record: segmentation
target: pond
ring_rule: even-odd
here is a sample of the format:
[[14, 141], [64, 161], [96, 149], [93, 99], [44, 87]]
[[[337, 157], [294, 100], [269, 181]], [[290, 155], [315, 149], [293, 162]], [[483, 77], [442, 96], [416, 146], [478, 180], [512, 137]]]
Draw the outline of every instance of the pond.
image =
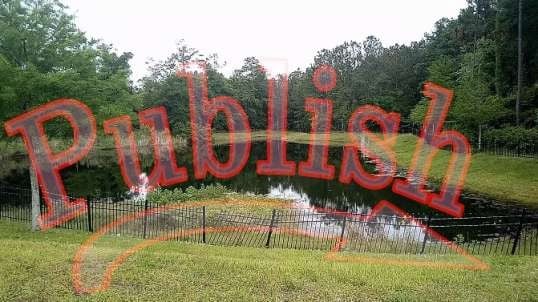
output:
[[[253, 143], [250, 160], [244, 170], [234, 178], [223, 180], [209, 176], [202, 181], [194, 180], [192, 173], [191, 152], [183, 151], [176, 156], [180, 166], [186, 166], [190, 174], [189, 181], [177, 186], [185, 189], [188, 185], [197, 187], [218, 182], [235, 191], [243, 193], [261, 194], [273, 197], [293, 199], [298, 205], [307, 206], [325, 207], [359, 213], [366, 213], [381, 200], [387, 200], [417, 217], [434, 216], [445, 216], [439, 212], [396, 194], [389, 189], [375, 191], [367, 190], [353, 183], [349, 184], [342, 184], [337, 180], [327, 181], [298, 176], [290, 177], [260, 176], [255, 173], [256, 160], [265, 158], [266, 147], [265, 143]], [[74, 197], [99, 195], [104, 196], [120, 196], [128, 191], [122, 179], [114, 149], [93, 154], [93, 158], [86, 160], [85, 164], [72, 166], [62, 171], [62, 175], [69, 195]], [[521, 208], [515, 205], [510, 205], [475, 196], [471, 197], [464, 194], [461, 199], [465, 206], [465, 216], [491, 216], [517, 214], [521, 213]], [[20, 187], [29, 188], [29, 181], [27, 165], [23, 163], [17, 168], [11, 169], [0, 178], [2, 184]], [[306, 160], [308, 152], [308, 145], [289, 143], [287, 152], [289, 160], [299, 161]], [[336, 166], [337, 176], [342, 151], [342, 147], [330, 147], [329, 163]], [[142, 156], [142, 164], [147, 171], [152, 164], [151, 156]], [[220, 146], [217, 150], [218, 158], [227, 158], [227, 148]]]

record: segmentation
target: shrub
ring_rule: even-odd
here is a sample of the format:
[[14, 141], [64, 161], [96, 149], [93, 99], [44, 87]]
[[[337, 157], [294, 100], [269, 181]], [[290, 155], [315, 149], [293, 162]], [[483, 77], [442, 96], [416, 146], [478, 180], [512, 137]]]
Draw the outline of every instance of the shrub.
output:
[[199, 189], [192, 186], [190, 186], [183, 191], [181, 188], [167, 189], [159, 188], [149, 193], [147, 197], [149, 202], [160, 204], [176, 203], [180, 203], [188, 201], [192, 201], [206, 199], [216, 198], [221, 197], [228, 193], [233, 192], [221, 184], [212, 184], [207, 186], [202, 185]]
[[523, 144], [524, 145], [534, 146], [538, 145], [538, 128], [533, 128], [527, 129], [520, 127], [506, 127], [508, 128], [494, 129], [484, 132], [483, 137], [483, 141], [489, 143], [494, 143], [509, 148], [515, 148]]

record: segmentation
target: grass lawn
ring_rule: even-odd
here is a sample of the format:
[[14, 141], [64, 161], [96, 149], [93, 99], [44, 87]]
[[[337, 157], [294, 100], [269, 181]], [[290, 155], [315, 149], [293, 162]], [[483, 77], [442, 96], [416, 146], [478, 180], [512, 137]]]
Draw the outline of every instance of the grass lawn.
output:
[[[472, 155], [471, 164], [465, 183], [465, 192], [474, 193], [501, 201], [518, 203], [538, 208], [538, 160], [530, 158], [515, 158], [479, 153]], [[411, 134], [400, 134], [394, 148], [397, 158], [399, 167], [405, 168], [410, 164], [415, 148], [417, 137]], [[445, 170], [448, 165], [449, 152], [441, 150], [434, 160], [431, 173], [434, 181], [440, 181], [444, 176]], [[306, 144], [310, 144], [310, 133], [288, 132], [286, 139], [290, 142]], [[349, 142], [348, 133], [338, 132], [332, 132], [329, 144], [334, 147], [341, 146]], [[216, 133], [215, 138], [215, 143], [227, 143], [229, 134], [224, 133]], [[257, 131], [252, 133], [252, 141], [265, 141], [265, 131]]]
[[[357, 264], [330, 262], [322, 259], [325, 252], [234, 247], [224, 247], [174, 242], [160, 243], [132, 255], [115, 273], [109, 290], [99, 294], [76, 296], [73, 292], [71, 281], [71, 264], [74, 253], [88, 234], [56, 229], [47, 232], [31, 233], [26, 225], [0, 220], [0, 301], [55, 301], [59, 300], [106, 301], [158, 300], [163, 301], [237, 301], [250, 300], [273, 301], [353, 301], [427, 301], [529, 301], [538, 298], [538, 258], [525, 256], [482, 257], [493, 266], [490, 271], [453, 270], [368, 263]], [[135, 239], [118, 239], [110, 237], [99, 246], [104, 253], [117, 251], [124, 243], [137, 243]], [[382, 258], [405, 257], [392, 255], [375, 255]]]

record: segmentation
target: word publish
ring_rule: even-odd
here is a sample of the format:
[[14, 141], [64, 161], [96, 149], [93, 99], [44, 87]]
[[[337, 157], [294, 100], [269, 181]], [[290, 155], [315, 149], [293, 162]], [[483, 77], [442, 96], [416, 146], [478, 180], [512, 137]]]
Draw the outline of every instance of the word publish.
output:
[[[407, 168], [406, 179], [394, 179], [397, 168], [397, 162], [394, 150], [400, 124], [400, 114], [386, 111], [376, 105], [364, 105], [356, 108], [349, 118], [347, 126], [348, 141], [343, 148], [343, 155], [338, 175], [334, 166], [329, 164], [328, 157], [332, 125], [333, 101], [329, 98], [305, 97], [304, 108], [311, 116], [310, 140], [307, 160], [298, 163], [287, 159], [286, 151], [287, 141], [288, 82], [286, 74], [267, 80], [268, 104], [266, 138], [266, 158], [256, 162], [256, 170], [259, 175], [299, 176], [329, 180], [337, 178], [342, 183], [358, 185], [371, 190], [380, 190], [392, 186], [393, 192], [452, 216], [462, 217], [464, 208], [459, 199], [470, 161], [470, 147], [466, 138], [459, 132], [442, 130], [453, 96], [453, 91], [430, 82], [424, 84], [423, 93], [429, 100], [429, 105], [411, 162]], [[60, 172], [84, 158], [94, 146], [97, 135], [96, 120], [90, 108], [80, 101], [72, 99], [61, 99], [47, 103], [11, 119], [4, 124], [8, 136], [20, 135], [24, 141], [32, 166], [37, 175], [47, 210], [40, 218], [41, 229], [48, 229], [87, 211], [85, 199], [81, 198], [74, 201], [69, 201]], [[248, 162], [251, 146], [251, 127], [245, 110], [239, 101], [229, 96], [219, 96], [209, 99], [207, 78], [204, 64], [197, 63], [197, 71], [180, 70], [177, 75], [185, 79], [188, 89], [194, 178], [203, 180], [208, 174], [221, 179], [231, 178], [239, 174]], [[165, 107], [155, 107], [138, 112], [139, 123], [150, 130], [153, 147], [154, 164], [148, 174], [149, 186], [154, 187], [175, 185], [189, 180], [187, 168], [178, 166], [167, 115]], [[113, 136], [122, 177], [127, 187], [135, 186], [142, 171], [131, 119], [127, 114], [104, 121], [103, 125], [105, 134]], [[73, 131], [73, 145], [60, 152], [52, 152], [44, 129], [47, 122], [57, 118], [66, 119]], [[439, 192], [431, 192], [425, 188], [432, 161], [441, 148], [449, 148], [450, 158]], [[229, 153], [226, 161], [220, 161], [215, 154], [212, 138], [212, 122], [220, 113], [226, 119], [229, 136]], [[330, 92], [337, 84], [337, 73], [331, 66], [323, 65], [314, 70], [312, 82], [316, 90], [323, 94]], [[361, 154], [376, 162], [376, 172], [369, 172], [359, 158]], [[369, 129], [372, 124], [377, 126], [376, 132]]]

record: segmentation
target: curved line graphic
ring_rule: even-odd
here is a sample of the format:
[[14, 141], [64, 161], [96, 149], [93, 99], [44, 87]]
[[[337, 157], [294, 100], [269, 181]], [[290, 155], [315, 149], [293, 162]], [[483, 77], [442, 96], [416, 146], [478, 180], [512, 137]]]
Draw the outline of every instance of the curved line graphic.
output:
[[[132, 255], [140, 250], [167, 240], [186, 237], [193, 235], [203, 233], [203, 228], [194, 228], [192, 229], [184, 230], [181, 234], [171, 233], [141, 242], [126, 250], [114, 259], [106, 268], [99, 286], [91, 288], [84, 288], [81, 276], [81, 270], [82, 258], [84, 251], [79, 250], [73, 264], [72, 272], [74, 288], [77, 293], [93, 293], [103, 291], [109, 288], [114, 272]], [[246, 233], [251, 232], [264, 232], [269, 231], [270, 227], [266, 226], [223, 226], [225, 227], [211, 228], [206, 228], [205, 233], [217, 233], [240, 232]], [[274, 232], [296, 235], [301, 235], [310, 236], [306, 233], [296, 229], [280, 228], [274, 230]], [[336, 239], [337, 235], [331, 238]]]
[[[105, 271], [103, 280], [99, 287], [88, 288], [84, 288], [81, 276], [81, 266], [84, 261], [84, 257], [88, 251], [98, 239], [107, 234], [108, 231], [119, 226], [142, 218], [154, 214], [176, 209], [185, 209], [206, 206], [217, 206], [221, 205], [230, 206], [248, 205], [249, 206], [289, 208], [290, 204], [283, 201], [265, 201], [261, 202], [255, 201], [247, 201], [232, 200], [218, 201], [207, 201], [195, 202], [187, 204], [180, 204], [168, 205], [133, 213], [123, 216], [116, 220], [100, 228], [81, 244], [73, 259], [72, 272], [72, 279], [74, 288], [77, 293], [92, 293], [105, 290], [109, 287], [112, 275], [117, 268], [131, 255], [143, 248], [171, 239], [186, 237], [203, 232], [202, 228], [184, 229], [181, 234], [174, 232], [154, 238], [146, 240], [125, 251], [114, 259], [112, 263], [108, 265]], [[225, 227], [206, 227], [206, 233], [232, 232], [236, 231], [245, 232], [265, 232], [269, 230], [269, 227], [256, 227], [250, 226], [244, 227], [229, 226]], [[292, 229], [279, 227], [272, 230], [276, 233], [284, 233], [314, 237], [310, 233], [302, 231], [298, 229]]]
[[[77, 294], [89, 294], [107, 290], [111, 283], [114, 272], [132, 255], [140, 250], [167, 240], [182, 238], [202, 233], [204, 231], [202, 227], [187, 229], [183, 229], [181, 233], [175, 231], [143, 241], [124, 251], [107, 265], [99, 285], [87, 289], [82, 282], [81, 271], [84, 257], [96, 241], [103, 236], [111, 229], [118, 226], [153, 214], [175, 209], [183, 209], [196, 207], [221, 205], [232, 206], [243, 205], [269, 207], [290, 208], [290, 203], [284, 202], [230, 201], [226, 201], [207, 201], [172, 205], [155, 208], [126, 215], [104, 226], [94, 233], [85, 241], [81, 245], [74, 256], [71, 274], [74, 289]], [[345, 245], [347, 240], [340, 240], [340, 236], [325, 236], [326, 239], [337, 240], [329, 252], [325, 254], [324, 259], [329, 261], [401, 265], [410, 265], [435, 268], [478, 270], [488, 270], [490, 265], [469, 254], [462, 248], [431, 229], [425, 229], [462, 256], [474, 264], [470, 265], [455, 263], [393, 259], [383, 259], [361, 255], [343, 256], [338, 254]], [[247, 233], [266, 232], [270, 230], [271, 226], [223, 226], [221, 227], [205, 227], [205, 233], [221, 233], [238, 232]], [[288, 228], [279, 226], [272, 229], [274, 233], [280, 233], [305, 236], [313, 238], [321, 237], [297, 228]], [[325, 209], [325, 213], [347, 217], [350, 213]], [[400, 212], [401, 210], [387, 201], [380, 201], [379, 206], [389, 206]]]

